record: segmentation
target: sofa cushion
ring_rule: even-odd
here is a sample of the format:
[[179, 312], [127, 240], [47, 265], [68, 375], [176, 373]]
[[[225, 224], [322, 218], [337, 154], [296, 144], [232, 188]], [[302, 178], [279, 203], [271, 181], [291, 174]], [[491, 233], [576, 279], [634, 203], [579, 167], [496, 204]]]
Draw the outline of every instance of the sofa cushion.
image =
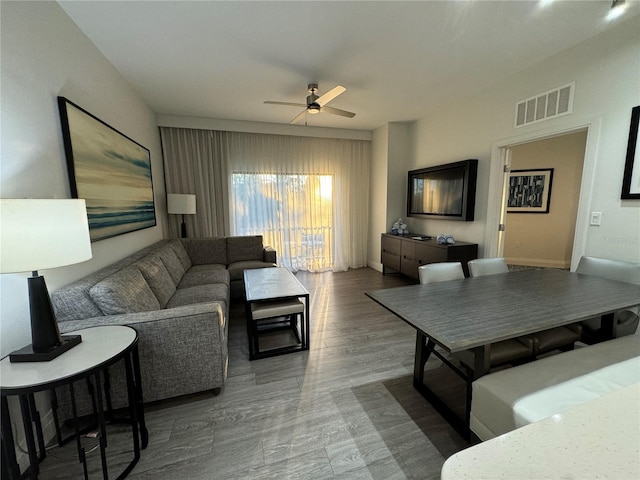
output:
[[178, 286], [178, 288], [186, 288], [199, 285], [220, 283], [228, 285], [230, 281], [229, 272], [221, 265], [216, 264], [214, 265], [198, 265], [194, 266], [187, 272], [186, 272]]
[[182, 242], [177, 239], [168, 241], [168, 246], [173, 250], [183, 267], [184, 271], [187, 271], [192, 265], [190, 258]]
[[109, 315], [147, 311], [160, 310], [160, 305], [158, 300], [145, 280], [137, 265], [132, 265], [113, 274], [99, 282], [90, 289], [90, 293], [92, 298], [100, 308], [105, 315]]
[[94, 284], [83, 280], [67, 286], [62, 289], [51, 293], [51, 298], [57, 321], [62, 322], [76, 320], [100, 316], [104, 315], [102, 311], [91, 297], [90, 290]]
[[[141, 273], [159, 302], [161, 307], [164, 308], [168, 301], [173, 295], [176, 289], [176, 285], [160, 257], [157, 253], [152, 253], [135, 263], [139, 268]], [[180, 268], [182, 268], [172, 251], [170, 251]]]
[[261, 261], [251, 260], [253, 261], [240, 261], [233, 263], [228, 266], [228, 270], [230, 275], [230, 281], [243, 280], [243, 273], [245, 269], [267, 268], [277, 266], [274, 264]]
[[219, 238], [213, 238], [189, 239], [184, 241], [184, 246], [193, 265], [212, 264], [219, 264], [228, 265], [226, 240], [223, 236]]
[[165, 245], [155, 252], [161, 260], [172, 279], [174, 284], [177, 285], [180, 281], [186, 270], [173, 249], [169, 245]]
[[198, 303], [212, 302], [216, 301], [222, 303], [222, 310], [226, 312], [226, 308], [228, 297], [228, 286], [224, 284], [208, 284], [179, 289], [175, 293], [168, 303], [166, 308], [173, 308], [181, 306], [197, 304]]
[[256, 260], [261, 261], [263, 260], [263, 237], [260, 235], [256, 236], [244, 236], [228, 237], [226, 238], [227, 246], [227, 264], [232, 264], [236, 262]]

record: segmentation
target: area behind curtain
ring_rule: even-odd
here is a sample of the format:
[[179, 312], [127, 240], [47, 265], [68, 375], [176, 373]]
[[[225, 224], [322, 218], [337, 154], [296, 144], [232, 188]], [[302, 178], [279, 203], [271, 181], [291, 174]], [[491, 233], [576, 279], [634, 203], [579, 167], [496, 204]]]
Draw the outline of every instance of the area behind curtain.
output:
[[[225, 235], [227, 230], [220, 230], [220, 218], [229, 222], [231, 234], [263, 234], [267, 243], [278, 250], [279, 263], [294, 270], [322, 271], [330, 268], [337, 271], [366, 266], [369, 184], [370, 142], [362, 141], [243, 133], [177, 129], [162, 127], [162, 136], [166, 167], [168, 193], [196, 193], [199, 210], [216, 210], [205, 214], [206, 227], [195, 226], [196, 235]], [[243, 190], [236, 205], [232, 201], [232, 174], [237, 188]], [[327, 202], [317, 200], [326, 194], [328, 181], [331, 185], [330, 213], [326, 210]], [[332, 256], [332, 264], [324, 263], [313, 256], [328, 255]], [[252, 228], [247, 223], [248, 217], [262, 219]], [[327, 216], [331, 216], [331, 232], [326, 229]], [[195, 191], [175, 191], [176, 187]], [[245, 209], [250, 209], [252, 215], [246, 215]], [[199, 213], [195, 223], [201, 222]], [[226, 207], [225, 212], [220, 212], [220, 207]]]
[[[227, 132], [176, 128], [160, 127], [161, 138], [164, 158], [164, 165], [167, 193], [196, 194], [196, 215], [184, 215], [189, 237], [200, 237], [223, 236], [231, 234], [229, 216], [229, 157]], [[171, 236], [178, 235], [181, 219], [179, 215], [169, 215], [169, 227]]]
[[[326, 225], [321, 221], [322, 212], [311, 218], [311, 225], [298, 226], [294, 211], [279, 212], [288, 228], [304, 228], [302, 242], [291, 241], [287, 232], [273, 232], [274, 240], [287, 260], [288, 268], [315, 271], [331, 268], [335, 271], [366, 266], [366, 253], [368, 221], [370, 142], [362, 141], [240, 133], [232, 132], [230, 136], [231, 166], [233, 173], [253, 173], [302, 174], [332, 177], [332, 201], [333, 231], [328, 235], [322, 234]], [[297, 262], [298, 253], [296, 249], [306, 249], [308, 254], [314, 255], [308, 250], [332, 248], [333, 264], [328, 266], [311, 261]], [[274, 208], [267, 199], [261, 206], [256, 203], [252, 204], [252, 208]], [[301, 207], [309, 211], [318, 207], [319, 201]], [[316, 197], [321, 196], [323, 192], [321, 187], [315, 191]], [[237, 219], [236, 205], [232, 205], [233, 216]], [[288, 204], [280, 202], [280, 208]]]

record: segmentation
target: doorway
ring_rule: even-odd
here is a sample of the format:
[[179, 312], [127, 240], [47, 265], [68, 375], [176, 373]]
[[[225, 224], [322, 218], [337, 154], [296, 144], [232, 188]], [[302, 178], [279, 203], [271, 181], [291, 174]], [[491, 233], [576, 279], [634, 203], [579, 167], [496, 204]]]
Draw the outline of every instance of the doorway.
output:
[[[502, 242], [502, 256], [506, 259], [508, 264], [518, 267], [544, 267], [568, 269], [571, 265], [581, 183], [587, 137], [587, 130], [583, 129], [573, 132], [542, 139], [509, 147], [507, 161], [510, 165], [510, 185], [504, 192], [506, 205], [505, 226]], [[530, 182], [533, 178], [539, 181], [534, 185], [524, 185], [524, 191], [528, 194], [537, 190], [536, 200], [545, 201], [545, 208], [511, 208], [509, 200], [519, 188], [521, 193], [523, 186], [517, 182]]]
[[[484, 245], [482, 256], [487, 257], [502, 257], [504, 253], [504, 245], [507, 218], [506, 207], [506, 190], [508, 186], [509, 175], [505, 171], [505, 167], [510, 165], [512, 149], [517, 146], [578, 132], [586, 132], [586, 143], [584, 149], [584, 157], [575, 223], [573, 243], [571, 251], [571, 270], [575, 269], [585, 251], [589, 226], [588, 222], [594, 179], [599, 137], [602, 126], [602, 118], [581, 119], [568, 117], [557, 123], [553, 128], [529, 132], [497, 141], [492, 145], [487, 212], [487, 222], [485, 230]], [[504, 225], [505, 231], [501, 231]]]

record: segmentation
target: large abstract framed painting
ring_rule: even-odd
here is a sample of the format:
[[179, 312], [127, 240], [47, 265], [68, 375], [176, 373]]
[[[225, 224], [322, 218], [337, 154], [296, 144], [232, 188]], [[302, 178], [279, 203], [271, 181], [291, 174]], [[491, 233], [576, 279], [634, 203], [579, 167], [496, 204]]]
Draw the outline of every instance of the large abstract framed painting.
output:
[[627, 150], [621, 197], [621, 199], [640, 199], [640, 159], [638, 159], [640, 149], [637, 149], [640, 118], [640, 106], [636, 106], [632, 110], [630, 129]]
[[149, 150], [131, 139], [64, 97], [58, 97], [58, 101], [72, 197], [85, 199], [87, 208], [90, 232], [92, 242], [134, 231], [155, 226], [156, 222]]
[[507, 213], [549, 213], [552, 181], [553, 177], [553, 168], [548, 169], [514, 170], [510, 171], [509, 186], [509, 192], [507, 208]]

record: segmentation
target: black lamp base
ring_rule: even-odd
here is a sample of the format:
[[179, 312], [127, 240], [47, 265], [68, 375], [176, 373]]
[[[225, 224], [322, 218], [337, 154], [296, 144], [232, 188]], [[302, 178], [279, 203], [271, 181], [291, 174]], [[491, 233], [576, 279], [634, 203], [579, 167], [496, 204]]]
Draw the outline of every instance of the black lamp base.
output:
[[80, 343], [81, 343], [81, 335], [61, 335], [62, 342], [58, 345], [41, 352], [35, 352], [33, 349], [33, 345], [29, 345], [23, 348], [10, 353], [9, 357], [11, 363], [30, 362], [41, 362], [50, 361], [69, 350]]

